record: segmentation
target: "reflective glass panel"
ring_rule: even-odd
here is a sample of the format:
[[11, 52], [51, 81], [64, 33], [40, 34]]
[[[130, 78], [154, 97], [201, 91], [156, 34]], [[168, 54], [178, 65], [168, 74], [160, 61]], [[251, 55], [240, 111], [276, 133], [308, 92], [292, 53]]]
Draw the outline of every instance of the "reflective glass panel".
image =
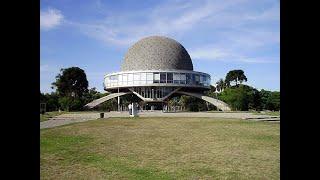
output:
[[167, 73], [167, 83], [173, 83], [173, 73]]
[[122, 81], [126, 82], [128, 78], [127, 74], [123, 74], [122, 77]]
[[139, 73], [135, 73], [134, 76], [134, 81], [140, 81], [140, 74]]
[[195, 76], [195, 84], [198, 85], [199, 85], [200, 81], [200, 77], [197, 73]]
[[173, 76], [173, 80], [174, 84], [179, 84], [180, 82], [180, 74], [178, 73], [174, 73]]
[[121, 82], [122, 82], [122, 75], [120, 75], [122, 74], [118, 75], [118, 81]]
[[147, 73], [147, 82], [148, 84], [152, 84], [153, 82], [153, 73]]
[[166, 83], [166, 73], [160, 73], [160, 83]]
[[143, 79], [145, 82], [146, 78], [147, 80], [146, 73], [141, 73], [140, 77], [142, 81]]
[[186, 84], [186, 74], [185, 73], [181, 73], [180, 76], [180, 84]]
[[133, 81], [133, 74], [128, 74], [128, 79], [129, 83], [131, 81]]
[[186, 83], [188, 84], [192, 84], [192, 81], [191, 74], [187, 73], [186, 76]]
[[154, 81], [152, 82], [156, 83], [159, 83], [160, 81], [160, 73], [154, 73]]

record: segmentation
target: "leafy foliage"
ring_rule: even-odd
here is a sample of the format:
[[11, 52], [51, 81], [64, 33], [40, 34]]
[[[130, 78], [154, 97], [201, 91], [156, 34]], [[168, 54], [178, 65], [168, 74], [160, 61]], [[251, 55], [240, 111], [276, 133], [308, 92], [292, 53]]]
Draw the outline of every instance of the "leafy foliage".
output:
[[223, 91], [224, 88], [225, 90], [226, 86], [225, 82], [222, 78], [220, 79], [219, 80], [216, 84], [216, 90], [220, 92]]
[[197, 98], [184, 95], [183, 95], [179, 97], [178, 104], [185, 108], [188, 111], [204, 111], [208, 110], [207, 107], [206, 102], [202, 100]]
[[56, 82], [52, 83], [54, 89], [55, 87], [60, 96], [65, 97], [73, 97], [71, 96], [78, 97], [82, 97], [82, 95], [88, 91], [88, 83], [85, 72], [81, 69], [78, 67], [72, 67], [65, 69], [60, 69], [61, 73], [56, 76]]
[[46, 111], [57, 111], [59, 108], [59, 97], [57, 93], [53, 92], [50, 94], [48, 93], [44, 94], [40, 92], [40, 103], [46, 103]]
[[251, 109], [260, 110], [260, 105], [259, 100], [260, 98], [259, 91], [255, 89], [252, 87], [245, 85], [239, 85], [238, 87], [234, 86], [229, 88], [226, 88], [223, 92], [218, 95], [219, 99], [225, 102], [230, 105], [233, 110], [247, 111], [247, 110]]
[[230, 85], [231, 82], [235, 82], [236, 87], [237, 86], [239, 81], [240, 83], [240, 85], [243, 81], [247, 81], [247, 77], [245, 75], [243, 70], [232, 70], [228, 72], [225, 79], [225, 82], [228, 87], [230, 87], [231, 83]]
[[276, 111], [280, 110], [280, 92], [274, 91], [276, 92], [267, 91], [262, 89], [260, 93], [261, 95], [261, 105], [263, 109], [271, 110], [275, 110]]

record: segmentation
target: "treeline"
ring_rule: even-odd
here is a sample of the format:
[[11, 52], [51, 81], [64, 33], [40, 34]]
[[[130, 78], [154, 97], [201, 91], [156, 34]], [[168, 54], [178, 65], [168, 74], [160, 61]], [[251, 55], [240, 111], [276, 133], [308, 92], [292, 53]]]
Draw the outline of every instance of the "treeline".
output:
[[[251, 110], [260, 111], [265, 110], [276, 111], [280, 111], [280, 92], [274, 91], [269, 91], [263, 90], [259, 91], [256, 89], [246, 85], [240, 84], [236, 86], [231, 86], [224, 89], [220, 92], [216, 92], [216, 87], [211, 85], [211, 89], [206, 93], [206, 95], [223, 101], [230, 105], [232, 110], [237, 111], [247, 111]], [[193, 97], [183, 95], [176, 97], [170, 99], [168, 104], [171, 106], [180, 106], [187, 111], [204, 111], [219, 110], [215, 106], [200, 99]]]
[[[209, 90], [205, 94], [211, 97], [216, 98], [225, 102], [231, 106], [232, 110], [243, 111], [254, 110], [259, 111], [263, 110], [280, 111], [280, 92], [276, 91], [258, 90], [250, 86], [241, 83], [248, 81], [247, 78], [242, 70], [232, 70], [227, 73], [225, 79], [220, 79], [216, 84], [216, 86], [211, 86]], [[46, 103], [46, 111], [55, 111], [59, 110], [66, 111], [79, 111], [83, 110], [84, 105], [94, 100], [102, 97], [108, 95], [107, 93], [100, 93], [94, 88], [88, 89], [88, 82], [84, 70], [77, 67], [73, 67], [65, 69], [61, 69], [60, 73], [56, 77], [56, 81], [52, 83], [52, 88], [55, 89], [55, 92], [45, 94], [40, 92], [40, 103]], [[168, 106], [181, 106], [184, 110], [191, 111], [200, 111], [217, 110], [216, 107], [198, 98], [183, 95], [179, 96], [171, 97], [168, 102]], [[118, 109], [117, 104], [117, 99], [114, 98], [96, 107], [95, 110], [113, 111]], [[126, 106], [131, 102], [137, 102], [141, 100], [137, 97], [132, 95], [127, 95], [122, 97], [121, 98], [121, 104]]]
[[280, 111], [280, 91], [267, 91], [263, 89], [260, 91], [250, 86], [242, 84], [242, 82], [246, 82], [247, 78], [242, 70], [232, 70], [227, 73], [225, 79], [221, 79], [216, 83], [216, 87], [211, 87], [211, 90], [206, 94], [209, 96], [214, 97], [225, 102], [231, 106], [232, 110], [246, 111], [250, 110], [254, 110], [259, 111], [263, 110]]
[[[56, 77], [56, 81], [52, 83], [52, 87], [55, 91], [51, 93], [40, 93], [40, 103], [45, 103], [46, 107], [45, 111], [56, 111], [60, 110], [65, 111], [80, 111], [84, 110], [84, 106], [88, 103], [94, 100], [108, 95], [108, 93], [102, 93], [98, 92], [95, 88], [88, 89], [88, 83], [86, 75], [84, 71], [78, 67], [72, 67], [65, 69], [61, 69], [59, 74]], [[117, 100], [118, 99], [114, 98], [101, 104], [92, 110], [114, 111], [118, 109], [117, 104]], [[138, 97], [131, 95], [128, 95], [121, 97], [121, 103], [127, 106], [131, 102], [136, 102], [140, 99]]]
[[[245, 75], [243, 70], [232, 70], [227, 73], [225, 79], [221, 79], [216, 82], [216, 86], [210, 86], [210, 90], [204, 93], [208, 96], [215, 98], [223, 101], [230, 105], [232, 110], [239, 111], [245, 111], [252, 110], [259, 111], [263, 110], [280, 111], [280, 92], [276, 91], [258, 90], [250, 86], [241, 83], [248, 81]], [[218, 110], [214, 106], [194, 97], [184, 96], [173, 98], [169, 101], [169, 104], [181, 106], [188, 111], [197, 111]]]
[[[46, 111], [55, 111], [59, 110], [66, 111], [80, 111], [84, 109], [84, 105], [94, 100], [102, 97], [108, 94], [99, 93], [95, 88], [88, 89], [88, 83], [85, 71], [77, 67], [71, 67], [66, 69], [61, 69], [60, 72], [56, 77], [56, 81], [52, 83], [52, 88], [55, 89], [55, 92], [45, 94], [40, 92], [40, 103], [46, 103]], [[100, 109], [104, 109], [104, 110], [108, 109], [112, 110], [114, 102], [114, 100], [111, 100], [98, 107]]]
[[[107, 95], [107, 93], [102, 93], [98, 92], [95, 88], [91, 88], [93, 89], [89, 89], [86, 93], [84, 93], [82, 97], [76, 97], [62, 96], [58, 93], [57, 92], [47, 93], [41, 93], [40, 91], [40, 103], [45, 103], [46, 105], [46, 111], [56, 111], [60, 110], [65, 111], [79, 111], [83, 110], [84, 105], [94, 100], [102, 97]], [[110, 110], [115, 110], [116, 99], [112, 99], [112, 100], [106, 102], [102, 104], [94, 110], [107, 110], [112, 111]]]

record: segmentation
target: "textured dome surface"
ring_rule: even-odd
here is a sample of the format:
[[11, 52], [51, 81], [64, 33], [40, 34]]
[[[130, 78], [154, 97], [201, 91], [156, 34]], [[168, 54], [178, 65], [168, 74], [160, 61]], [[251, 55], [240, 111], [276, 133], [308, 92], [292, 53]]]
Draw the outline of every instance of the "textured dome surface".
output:
[[174, 40], [166, 37], [158, 36], [153, 36], [144, 38], [139, 41], [129, 48], [128, 52], [126, 54], [123, 62], [121, 67], [121, 71], [127, 71], [150, 70], [172, 70], [176, 69], [181, 70], [193, 70], [193, 65], [190, 56], [186, 50], [181, 44]]

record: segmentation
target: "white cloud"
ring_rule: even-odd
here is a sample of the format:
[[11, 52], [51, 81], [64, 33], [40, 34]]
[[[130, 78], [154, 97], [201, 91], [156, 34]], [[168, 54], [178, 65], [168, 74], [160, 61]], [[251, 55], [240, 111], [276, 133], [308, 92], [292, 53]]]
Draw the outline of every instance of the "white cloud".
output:
[[[207, 0], [199, 1], [163, 1], [163, 3], [151, 8], [145, 9], [142, 11], [118, 12], [110, 12], [106, 18], [97, 21], [85, 22], [76, 22], [64, 21], [86, 35], [102, 41], [109, 45], [114, 45], [122, 47], [128, 47], [143, 37], [154, 35], [162, 35], [170, 37], [182, 37], [186, 38], [190, 36], [194, 39], [198, 39], [201, 34], [203, 28], [209, 36], [215, 36], [215, 39], [204, 42], [193, 43], [186, 47], [192, 58], [199, 60], [230, 61], [249, 63], [273, 63], [278, 61], [277, 59], [267, 58], [255, 55], [258, 53], [263, 53], [263, 48], [270, 46], [277, 47], [280, 42], [280, 35], [279, 30], [276, 24], [279, 20], [279, 6], [276, 2], [271, 6], [267, 6], [263, 9], [253, 8], [252, 7], [259, 4], [246, 0], [239, 0], [211, 1]], [[276, 22], [274, 27], [270, 27], [265, 23]], [[194, 30], [200, 34], [192, 34]], [[98, 1], [99, 7], [102, 2]], [[212, 43], [209, 45], [205, 44], [208, 42]], [[201, 39], [207, 40], [203, 36]]]
[[60, 11], [56, 9], [50, 8], [46, 9], [48, 10], [41, 10], [40, 13], [40, 28], [44, 30], [49, 30], [61, 24], [62, 21], [64, 17]]
[[[121, 46], [126, 46], [130, 45], [143, 37], [156, 34], [159, 35], [173, 36], [180, 35], [200, 25], [209, 25], [213, 22], [206, 21], [204, 20], [215, 17], [214, 22], [221, 21], [219, 15], [227, 9], [247, 1], [248, 0], [239, 0], [211, 1], [205, 0], [203, 1], [192, 1], [188, 2], [182, 1], [168, 1], [149, 9], [147, 9], [142, 12], [138, 11], [132, 12], [116, 12], [101, 20], [84, 23], [74, 22], [67, 22], [71, 25], [76, 25], [81, 31], [87, 35], [103, 41], [110, 44]], [[222, 21], [222, 25], [229, 25]]]
[[212, 47], [205, 47], [201, 48], [198, 48], [194, 50], [191, 50], [189, 53], [192, 59], [205, 59], [214, 60], [229, 57], [230, 55], [229, 53], [222, 49], [220, 49]]
[[247, 55], [233, 49], [229, 49], [226, 47], [221, 46], [221, 49], [220, 47], [207, 45], [208, 46], [199, 47], [195, 49], [190, 49], [189, 53], [192, 59], [196, 60], [215, 61], [227, 62], [231, 62], [254, 63], [279, 63], [279, 59], [277, 58], [269, 57], [257, 56], [259, 57], [254, 56], [254, 57], [249, 54]]

